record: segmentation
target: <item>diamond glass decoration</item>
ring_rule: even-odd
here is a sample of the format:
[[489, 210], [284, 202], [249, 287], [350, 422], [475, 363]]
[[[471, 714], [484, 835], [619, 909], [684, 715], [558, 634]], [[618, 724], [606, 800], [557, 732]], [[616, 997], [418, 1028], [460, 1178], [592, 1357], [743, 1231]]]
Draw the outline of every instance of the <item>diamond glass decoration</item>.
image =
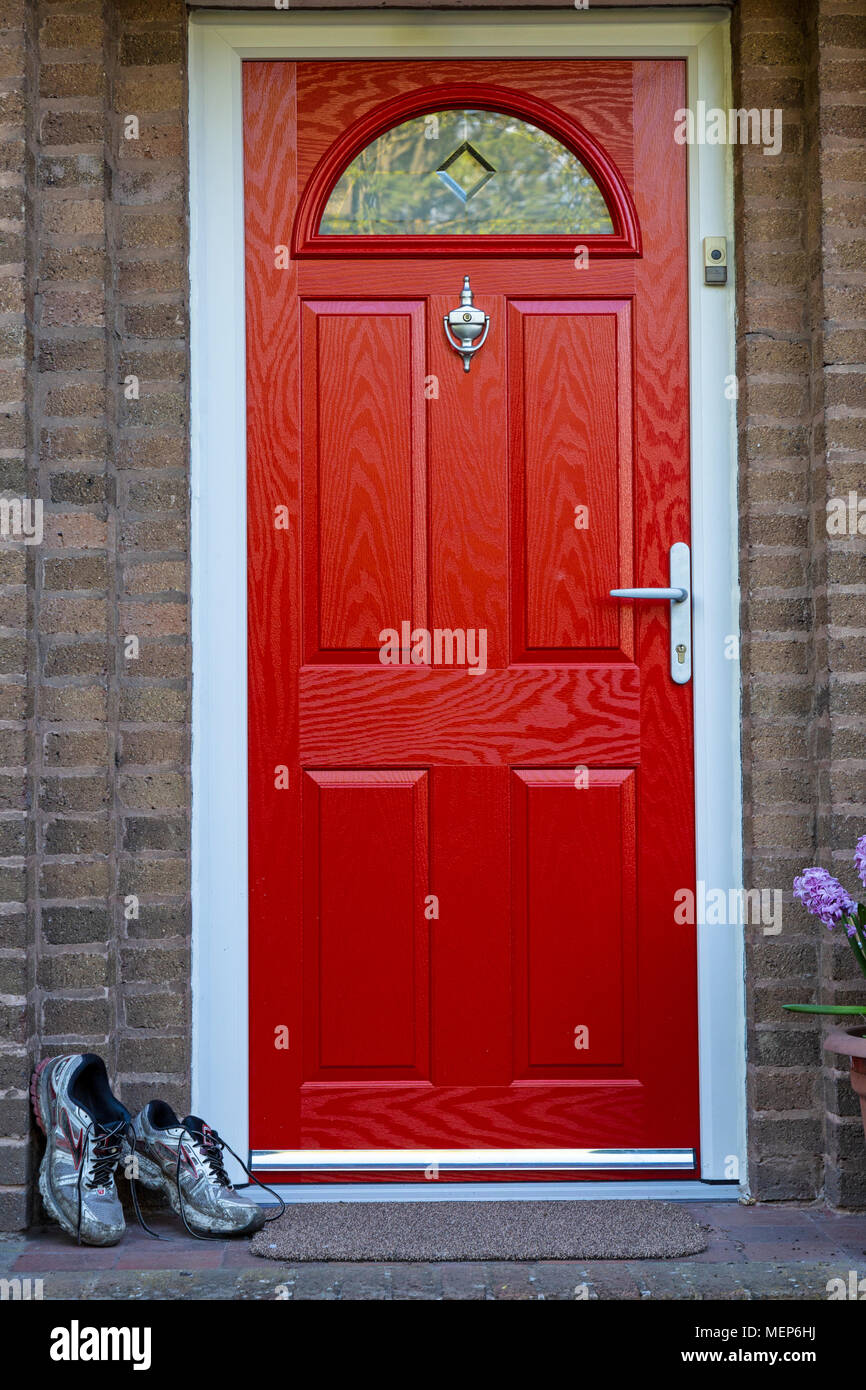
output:
[[465, 139], [436, 170], [439, 179], [465, 204], [478, 193], [495, 174], [497, 170]]
[[[552, 135], [509, 115], [489, 109], [443, 109], [415, 116], [381, 133], [357, 155], [332, 189], [319, 225], [320, 236], [418, 236], [612, 234], [615, 230], [601, 190], [578, 158]], [[451, 151], [446, 159], [435, 152]]]

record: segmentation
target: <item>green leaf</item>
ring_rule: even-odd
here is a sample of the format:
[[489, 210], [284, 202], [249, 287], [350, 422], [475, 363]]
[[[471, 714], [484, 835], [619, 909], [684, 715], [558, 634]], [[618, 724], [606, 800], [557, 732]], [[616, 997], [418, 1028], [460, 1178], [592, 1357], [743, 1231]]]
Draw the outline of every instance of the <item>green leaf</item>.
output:
[[859, 1006], [807, 1005], [786, 1004], [783, 1008], [788, 1011], [811, 1014], [834, 1015], [842, 1016], [847, 1015], [860, 1015], [866, 1017], [866, 1004]]

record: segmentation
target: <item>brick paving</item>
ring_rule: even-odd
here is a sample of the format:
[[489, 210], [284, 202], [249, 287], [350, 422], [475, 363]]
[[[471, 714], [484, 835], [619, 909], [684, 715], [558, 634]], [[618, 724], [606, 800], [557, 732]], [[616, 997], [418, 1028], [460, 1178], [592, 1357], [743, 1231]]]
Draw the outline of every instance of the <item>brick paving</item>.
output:
[[180, 1233], [176, 1222], [162, 1215], [147, 1218], [166, 1239], [158, 1243], [131, 1227], [121, 1245], [108, 1250], [78, 1248], [56, 1228], [38, 1228], [27, 1235], [0, 1237], [0, 1278], [42, 1279], [45, 1300], [388, 1300], [407, 1301], [640, 1299], [826, 1300], [829, 1278], [866, 1278], [866, 1215], [839, 1215], [818, 1207], [742, 1206], [732, 1203], [687, 1203], [696, 1220], [709, 1229], [709, 1248], [697, 1256], [674, 1260], [423, 1263], [287, 1263], [266, 1261], [251, 1255], [248, 1240], [199, 1242]]

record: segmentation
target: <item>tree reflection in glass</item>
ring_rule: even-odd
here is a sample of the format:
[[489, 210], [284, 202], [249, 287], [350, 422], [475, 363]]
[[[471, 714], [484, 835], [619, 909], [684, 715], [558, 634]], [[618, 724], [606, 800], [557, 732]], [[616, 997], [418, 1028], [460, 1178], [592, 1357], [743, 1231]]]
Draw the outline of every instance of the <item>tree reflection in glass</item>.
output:
[[379, 136], [354, 159], [330, 195], [319, 230], [324, 235], [562, 234], [613, 233], [612, 220], [597, 185], [580, 161], [553, 136], [512, 116], [490, 111], [441, 111], [413, 118]]

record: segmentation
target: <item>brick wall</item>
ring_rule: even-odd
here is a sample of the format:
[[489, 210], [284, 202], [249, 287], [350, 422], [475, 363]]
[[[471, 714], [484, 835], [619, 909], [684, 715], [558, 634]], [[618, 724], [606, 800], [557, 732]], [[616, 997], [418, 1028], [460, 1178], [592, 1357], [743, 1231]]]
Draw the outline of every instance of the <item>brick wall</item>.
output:
[[[809, 245], [812, 313], [811, 529], [815, 683], [814, 748], [817, 771], [817, 848], [819, 861], [836, 870], [856, 896], [859, 885], [849, 863], [853, 844], [866, 828], [866, 544], [864, 536], [827, 535], [827, 503], [833, 498], [866, 497], [866, 159], [866, 0], [823, 0], [809, 17], [812, 40], [811, 137], [813, 166]], [[842, 1059], [827, 1054], [823, 1077], [824, 1129], [824, 1191], [832, 1204], [866, 1206], [866, 1172], [860, 1118]], [[853, 966], [846, 942], [821, 934], [821, 1001], [851, 1003], [863, 1000], [865, 982]]]
[[[29, 727], [36, 645], [29, 619], [36, 548], [0, 545], [0, 1113], [0, 1228], [19, 1227], [26, 1208], [28, 1109], [25, 1097], [28, 1071], [27, 1040], [33, 1024], [26, 1008], [33, 965], [28, 947], [32, 921], [27, 909], [31, 870], [32, 827], [27, 812], [32, 789], [27, 773], [33, 743]], [[0, 401], [0, 489], [4, 494], [36, 496], [28, 465], [26, 405], [30, 348], [26, 321], [30, 310], [31, 251], [24, 216], [30, 191], [25, 156], [25, 133], [32, 122], [29, 17], [25, 4], [0, 2]]]
[[[188, 1090], [189, 1028], [189, 749], [186, 149], [185, 144], [185, 10], [179, 0], [112, 0], [112, 4], [3, 2], [0, 94], [0, 260], [2, 410], [0, 458], [6, 488], [37, 495], [45, 500], [45, 544], [0, 551], [4, 627], [0, 746], [4, 765], [0, 886], [10, 929], [0, 964], [4, 999], [3, 1120], [0, 1214], [6, 1226], [25, 1217], [28, 1133], [27, 1072], [33, 1058], [63, 1051], [95, 1049], [105, 1056], [125, 1103], [134, 1108], [153, 1088], [182, 1106]], [[130, 114], [138, 119], [138, 139], [125, 139]], [[28, 200], [26, 255], [23, 207]]]
[[[866, 616], [863, 609], [864, 540], [827, 537], [827, 499], [865, 488], [864, 460], [863, 87], [866, 4], [861, 0], [743, 0], [734, 14], [735, 104], [784, 108], [784, 153], [774, 160], [749, 147], [735, 151], [737, 219], [741, 585], [742, 589], [745, 878], [748, 884], [789, 889], [793, 875], [812, 862], [834, 869], [857, 895], [851, 859], [855, 839], [866, 830]], [[811, 1198], [823, 1192], [836, 1205], [866, 1205], [866, 1170], [860, 1125], [846, 1073], [823, 1061], [821, 1024], [781, 1013], [787, 1002], [852, 1002], [864, 992], [845, 940], [831, 937], [796, 904], [787, 904], [781, 937], [751, 936], [748, 951], [750, 1174], [754, 1193], [765, 1199]]]
[[[0, 0], [0, 488], [46, 501], [42, 546], [0, 545], [0, 1226], [16, 1227], [28, 1219], [31, 1143], [26, 1088], [30, 1068], [40, 1055], [89, 1047], [102, 1052], [132, 1108], [153, 1088], [184, 1108], [189, 1061], [189, 743], [185, 9], [182, 0]], [[862, 614], [864, 538], [827, 538], [826, 498], [865, 489], [864, 444], [863, 84], [866, 0], [740, 0], [733, 26], [736, 105], [784, 108], [784, 152], [775, 160], [750, 147], [736, 151], [745, 868], [747, 885], [786, 888], [804, 863], [836, 864], [851, 888], [850, 849], [866, 823], [866, 628]], [[753, 1188], [764, 1199], [827, 1197], [841, 1205], [866, 1205], [866, 1160], [845, 1072], [823, 1063], [819, 1027], [780, 1012], [783, 1000], [852, 999], [856, 985], [844, 946], [787, 905], [782, 936], [750, 938], [748, 954], [750, 1157]], [[138, 140], [125, 139], [127, 116], [139, 118]]]

